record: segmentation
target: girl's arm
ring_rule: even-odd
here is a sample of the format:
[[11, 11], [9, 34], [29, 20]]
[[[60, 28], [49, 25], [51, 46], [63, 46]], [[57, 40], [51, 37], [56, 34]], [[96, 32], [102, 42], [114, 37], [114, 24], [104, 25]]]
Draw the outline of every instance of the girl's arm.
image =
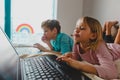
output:
[[117, 78], [118, 74], [117, 69], [116, 67], [113, 59], [113, 54], [115, 54], [111, 52], [113, 51], [108, 48], [110, 47], [104, 44], [106, 43], [100, 43], [98, 48], [97, 48], [95, 52], [97, 59], [98, 64], [94, 65], [94, 66], [96, 69], [99, 77], [101, 77], [107, 79], [112, 79], [115, 78], [113, 79]]
[[84, 61], [78, 61], [71, 58], [66, 57], [62, 57], [61, 60], [65, 62], [72, 67], [78, 70], [89, 73], [97, 75], [97, 71], [95, 67], [91, 64]]

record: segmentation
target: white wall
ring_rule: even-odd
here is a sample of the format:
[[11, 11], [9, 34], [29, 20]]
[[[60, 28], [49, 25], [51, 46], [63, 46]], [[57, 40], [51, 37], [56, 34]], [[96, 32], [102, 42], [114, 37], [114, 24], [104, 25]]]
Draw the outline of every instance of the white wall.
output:
[[83, 4], [83, 0], [58, 0], [57, 13], [57, 18], [60, 22], [61, 24], [62, 32], [64, 32], [70, 35], [71, 34], [72, 34], [75, 27], [75, 24], [78, 18], [82, 16], [82, 10]]
[[88, 15], [86, 16], [91, 16], [96, 18], [101, 22], [102, 26], [105, 21], [114, 20], [119, 20], [120, 23], [120, 0], [84, 0], [83, 9], [83, 16]]
[[103, 25], [105, 21], [114, 20], [118, 20], [120, 23], [120, 0], [58, 0], [57, 14], [57, 18], [61, 23], [62, 28], [62, 32], [68, 33], [69, 35], [73, 32], [75, 25], [76, 21], [79, 17], [86, 16], [90, 16], [95, 18], [99, 20], [102, 25]]

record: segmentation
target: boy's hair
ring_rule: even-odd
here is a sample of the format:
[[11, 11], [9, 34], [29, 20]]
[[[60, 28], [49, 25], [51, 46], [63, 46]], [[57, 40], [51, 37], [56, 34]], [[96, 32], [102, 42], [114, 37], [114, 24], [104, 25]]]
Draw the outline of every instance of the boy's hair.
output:
[[90, 48], [94, 50], [97, 48], [99, 42], [102, 41], [103, 41], [102, 32], [102, 27], [99, 21], [93, 18], [89, 17], [85, 16], [87, 17], [83, 17], [84, 22], [88, 25], [92, 33], [96, 33], [96, 39], [92, 40], [90, 38], [89, 47]]
[[51, 31], [55, 28], [57, 29], [57, 33], [60, 33], [61, 29], [61, 28], [60, 24], [58, 20], [52, 20], [48, 19], [48, 20], [43, 21], [41, 25], [42, 28], [45, 27], [49, 28]]

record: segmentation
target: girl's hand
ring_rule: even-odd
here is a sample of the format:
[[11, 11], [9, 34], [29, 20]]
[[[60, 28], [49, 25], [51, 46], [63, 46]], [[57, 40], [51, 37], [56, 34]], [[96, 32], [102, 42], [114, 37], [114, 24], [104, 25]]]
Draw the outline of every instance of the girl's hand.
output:
[[72, 53], [71, 52], [67, 52], [69, 53], [64, 53], [66, 54], [60, 56], [55, 60], [61, 61], [62, 57], [72, 58]]
[[81, 65], [80, 67], [81, 63], [81, 62], [73, 59], [69, 57], [65, 56], [63, 56], [59, 58], [61, 62], [62, 61], [65, 62], [70, 66], [78, 70], [80, 70]]
[[65, 57], [72, 58], [72, 52], [68, 52], [64, 54]]

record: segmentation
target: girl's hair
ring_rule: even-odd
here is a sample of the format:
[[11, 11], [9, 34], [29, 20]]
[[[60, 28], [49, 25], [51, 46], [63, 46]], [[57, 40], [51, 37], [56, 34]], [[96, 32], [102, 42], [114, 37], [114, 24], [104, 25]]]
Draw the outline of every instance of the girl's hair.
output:
[[91, 38], [89, 41], [89, 48], [93, 50], [95, 50], [97, 47], [99, 43], [99, 42], [103, 41], [102, 32], [102, 27], [99, 21], [91, 17], [85, 16], [87, 17], [83, 17], [83, 21], [88, 25], [91, 31], [91, 32], [96, 34], [96, 39], [92, 40]]
[[55, 28], [57, 29], [57, 33], [60, 33], [61, 29], [61, 27], [59, 21], [55, 20], [51, 20], [50, 19], [43, 21], [41, 25], [42, 28], [45, 27], [49, 28], [51, 31]]

